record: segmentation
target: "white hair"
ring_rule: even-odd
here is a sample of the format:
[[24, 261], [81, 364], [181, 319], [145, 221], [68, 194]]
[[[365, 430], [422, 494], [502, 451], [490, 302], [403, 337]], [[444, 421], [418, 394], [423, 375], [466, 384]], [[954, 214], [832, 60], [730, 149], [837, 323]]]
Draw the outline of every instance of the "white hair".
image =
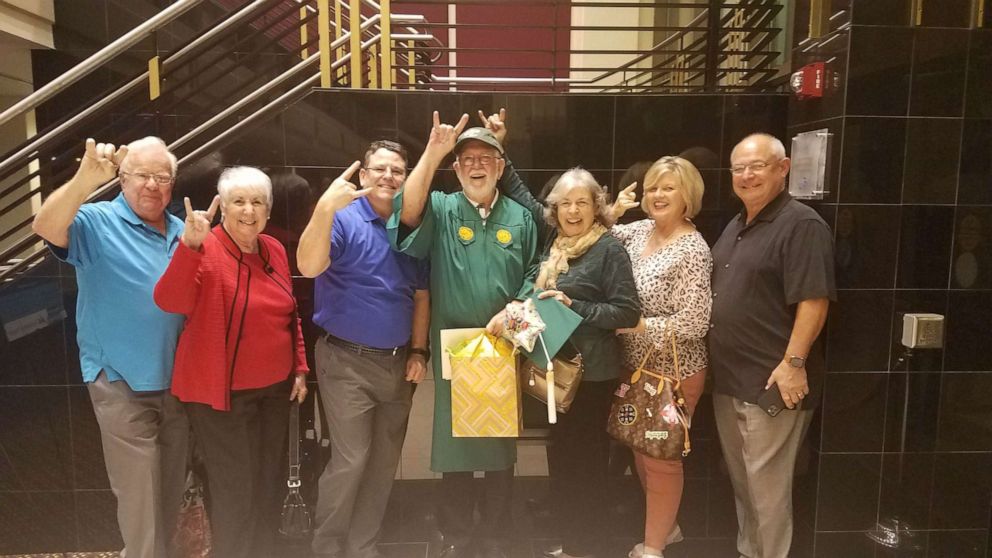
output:
[[[178, 167], [178, 162], [176, 156], [170, 152], [165, 141], [158, 137], [154, 136], [148, 136], [134, 141], [127, 144], [128, 150], [128, 155], [134, 152], [149, 150], [161, 150], [165, 152], [169, 161], [172, 175], [175, 178]], [[121, 163], [122, 168], [126, 164], [127, 157]]]
[[270, 177], [258, 168], [247, 166], [238, 166], [229, 168], [223, 171], [218, 180], [217, 190], [222, 202], [227, 203], [232, 190], [240, 188], [259, 190], [265, 193], [267, 206], [271, 209], [272, 205], [272, 186]]
[[749, 134], [734, 146], [730, 156], [732, 161], [737, 148], [746, 142], [754, 140], [761, 140], [767, 142], [771, 150], [771, 153], [776, 159], [781, 160], [786, 158], [786, 150], [781, 140], [771, 134], [761, 132]]

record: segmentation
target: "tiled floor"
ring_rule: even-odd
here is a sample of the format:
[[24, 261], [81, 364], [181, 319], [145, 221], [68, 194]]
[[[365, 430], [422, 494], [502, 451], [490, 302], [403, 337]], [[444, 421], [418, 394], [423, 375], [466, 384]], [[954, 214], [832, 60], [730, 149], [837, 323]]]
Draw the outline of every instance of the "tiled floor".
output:
[[[380, 548], [385, 558], [433, 558], [439, 551], [433, 512], [434, 493], [439, 481], [431, 480], [397, 482], [392, 494], [387, 516], [384, 520]], [[509, 558], [540, 558], [543, 551], [555, 545], [554, 526], [548, 518], [537, 518], [528, 510], [525, 502], [529, 498], [541, 498], [547, 491], [547, 478], [518, 478], [514, 488], [513, 511], [513, 531]], [[638, 539], [643, 517], [639, 509], [627, 514], [607, 511], [612, 505], [605, 502], [603, 520], [608, 523], [612, 538], [604, 543], [605, 550], [599, 558], [623, 558]], [[666, 550], [666, 558], [731, 558], [736, 556], [731, 539], [715, 538], [694, 538], [691, 528], [686, 528], [687, 540]], [[628, 504], [627, 509], [636, 507], [640, 495], [632, 478], [614, 479], [615, 503]], [[309, 545], [305, 542], [285, 542], [277, 556], [260, 558], [310, 558]], [[116, 553], [81, 553], [16, 555], [21, 558], [116, 558]]]

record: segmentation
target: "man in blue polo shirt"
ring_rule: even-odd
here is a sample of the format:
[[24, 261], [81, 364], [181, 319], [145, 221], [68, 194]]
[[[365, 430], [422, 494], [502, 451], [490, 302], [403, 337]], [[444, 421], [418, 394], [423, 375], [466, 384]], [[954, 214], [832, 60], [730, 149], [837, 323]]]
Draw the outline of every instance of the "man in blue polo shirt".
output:
[[[311, 220], [301, 236], [297, 254], [298, 266], [303, 276], [316, 277], [314, 323], [326, 332], [316, 344], [315, 353], [319, 390], [328, 416], [332, 453], [330, 461], [320, 477], [313, 550], [319, 557], [378, 558], [377, 540], [404, 440], [414, 384], [425, 377], [429, 326], [428, 264], [391, 250], [385, 224], [392, 211], [393, 198], [405, 182], [408, 156], [406, 150], [396, 142], [382, 140], [371, 143], [362, 162], [357, 161], [331, 184], [318, 201]], [[359, 167], [360, 189], [348, 181]]]
[[[127, 558], [165, 558], [180, 504], [184, 482], [188, 424], [181, 405], [169, 392], [175, 348], [184, 317], [162, 311], [153, 303], [153, 290], [176, 248], [183, 229], [183, 222], [164, 211], [170, 200], [177, 163], [160, 138], [148, 137], [119, 148], [88, 139], [80, 166], [73, 178], [47, 198], [33, 221], [33, 230], [45, 239], [57, 257], [75, 266], [78, 287], [77, 322], [81, 367], [100, 429], [109, 483], [118, 500], [118, 519]], [[91, 193], [119, 173], [122, 192], [113, 201], [82, 205]]]

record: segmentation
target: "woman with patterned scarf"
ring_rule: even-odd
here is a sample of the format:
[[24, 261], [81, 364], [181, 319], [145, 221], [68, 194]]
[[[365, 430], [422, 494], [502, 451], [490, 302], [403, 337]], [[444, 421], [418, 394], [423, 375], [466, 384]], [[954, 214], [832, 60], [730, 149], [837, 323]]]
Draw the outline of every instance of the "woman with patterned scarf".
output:
[[[616, 329], [634, 327], [640, 318], [641, 312], [629, 257], [625, 249], [607, 230], [609, 214], [605, 191], [588, 171], [577, 167], [567, 171], [558, 179], [543, 205], [532, 196], [508, 161], [500, 186], [506, 195], [530, 209], [542, 232], [546, 247], [536, 284], [542, 298], [554, 297], [584, 318], [570, 338], [571, 345], [582, 355], [584, 366], [582, 383], [568, 413], [559, 416], [557, 424], [552, 425], [548, 456], [552, 504], [557, 523], [561, 528], [562, 546], [545, 552], [547, 556], [563, 558], [589, 556], [599, 549], [594, 546], [607, 538], [602, 519], [609, 458], [609, 442], [605, 427], [623, 360]], [[503, 323], [497, 316], [490, 324]]]

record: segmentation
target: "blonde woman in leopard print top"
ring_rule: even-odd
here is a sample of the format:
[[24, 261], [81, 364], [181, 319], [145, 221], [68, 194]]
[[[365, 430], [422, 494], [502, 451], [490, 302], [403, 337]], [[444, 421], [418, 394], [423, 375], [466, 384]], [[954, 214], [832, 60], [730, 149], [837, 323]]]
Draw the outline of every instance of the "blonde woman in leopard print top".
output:
[[[643, 315], [636, 328], [620, 330], [626, 365], [632, 369], [638, 365], [649, 350], [654, 348], [648, 367], [657, 370], [672, 370], [674, 365], [670, 337], [675, 337], [685, 398], [691, 414], [704, 387], [707, 362], [705, 336], [708, 330], [712, 297], [710, 287], [712, 260], [709, 247], [690, 220], [700, 209], [704, 186], [698, 170], [688, 161], [679, 157], [663, 157], [654, 163], [645, 174], [642, 207], [648, 218], [634, 223], [613, 226], [611, 232], [625, 247], [631, 260]], [[647, 497], [645, 532], [645, 540], [630, 552], [631, 557], [662, 557], [666, 543], [675, 528], [684, 480], [682, 462], [661, 460], [635, 452], [635, 464]], [[618, 217], [629, 208], [636, 207], [634, 184], [622, 191], [614, 205], [614, 215]]]

